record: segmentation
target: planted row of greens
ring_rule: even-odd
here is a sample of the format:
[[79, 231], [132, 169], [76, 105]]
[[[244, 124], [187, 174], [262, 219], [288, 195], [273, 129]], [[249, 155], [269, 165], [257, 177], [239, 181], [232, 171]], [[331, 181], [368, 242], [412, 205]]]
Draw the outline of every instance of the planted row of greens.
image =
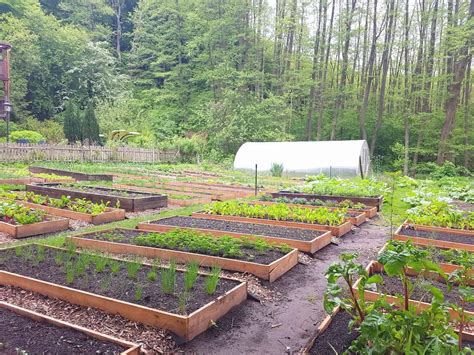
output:
[[376, 180], [372, 178], [368, 179], [352, 179], [330, 178], [322, 175], [308, 177], [304, 185], [297, 186], [286, 188], [285, 191], [308, 193], [309, 194], [347, 196], [372, 197], [378, 197], [388, 191], [388, 187], [384, 182]]
[[186, 229], [176, 229], [172, 231], [164, 233], [145, 233], [136, 231], [124, 230], [118, 230], [110, 232], [100, 232], [83, 236], [87, 238], [102, 240], [121, 243], [128, 243], [143, 246], [181, 251], [248, 261], [252, 261], [261, 256], [272, 253], [276, 255], [271, 259], [276, 259], [293, 250], [285, 244], [271, 244], [259, 238], [252, 239], [244, 238], [243, 239], [226, 236], [218, 237], [207, 234]]
[[407, 222], [415, 224], [433, 226], [470, 230], [474, 230], [474, 211], [464, 211], [458, 210], [447, 203], [443, 201], [431, 201], [430, 203], [422, 204], [407, 211]]
[[85, 252], [78, 253], [72, 245], [65, 249], [58, 249], [37, 245], [26, 245], [0, 251], [0, 265], [2, 270], [8, 271], [43, 280], [134, 303], [182, 314], [188, 314], [209, 302], [216, 294], [221, 294], [232, 287], [234, 283], [226, 279], [220, 280], [220, 268], [213, 268], [208, 275], [199, 274], [199, 265], [195, 263], [188, 263], [184, 272], [177, 270], [176, 263], [172, 260], [168, 267], [162, 266], [160, 260], [155, 260], [152, 266], [142, 264], [139, 260], [131, 261], [123, 261]]
[[346, 210], [342, 209], [330, 210], [326, 208], [314, 209], [300, 207], [290, 206], [284, 203], [271, 205], [261, 205], [253, 204], [237, 201], [227, 201], [223, 202], [218, 202], [205, 206], [204, 212], [210, 214], [236, 216], [252, 218], [257, 218], [284, 221], [290, 221], [333, 226], [342, 225], [345, 221]]
[[95, 203], [86, 199], [74, 198], [74, 199], [64, 195], [59, 198], [53, 198], [48, 196], [37, 194], [33, 192], [27, 192], [24, 194], [11, 192], [9, 193], [0, 193], [0, 198], [7, 198], [13, 201], [17, 200], [21, 200], [39, 205], [48, 206], [61, 209], [67, 209], [75, 212], [79, 212], [88, 214], [95, 216], [105, 212], [109, 209], [109, 202], [105, 203]]
[[328, 200], [329, 201], [325, 201], [318, 199], [295, 198], [283, 197], [278, 197], [274, 198], [270, 195], [262, 195], [259, 200], [266, 202], [270, 202], [290, 204], [298, 204], [312, 206], [331, 207], [351, 209], [365, 209], [369, 206], [359, 202], [357, 203], [353, 201], [349, 200], [345, 200], [340, 202]]
[[33, 210], [29, 208], [20, 205], [13, 202], [5, 201], [0, 201], [0, 221], [10, 224], [15, 225], [24, 225], [36, 223], [41, 222], [45, 220], [46, 212], [39, 210]]
[[[463, 266], [448, 276], [434, 260], [429, 249], [418, 248], [409, 243], [390, 240], [377, 259], [383, 267], [383, 272], [370, 274], [364, 266], [356, 263], [357, 254], [341, 254], [341, 261], [330, 266], [326, 273], [328, 285], [324, 295], [324, 307], [330, 315], [336, 307], [350, 316], [345, 324], [347, 328], [338, 331], [352, 332], [355, 336], [345, 344], [338, 344], [337, 352], [360, 353], [441, 353], [445, 354], [470, 353], [469, 345], [455, 330], [455, 326], [459, 328], [460, 334], [472, 320], [467, 310], [472, 311], [474, 296], [473, 288], [469, 284], [467, 274], [472, 271], [472, 256], [465, 255], [465, 260], [459, 259]], [[394, 308], [383, 296], [372, 302], [367, 300], [365, 290], [375, 290], [398, 297], [399, 307]], [[317, 340], [314, 344], [316, 352], [324, 346], [331, 348], [333, 339], [329, 339], [323, 344]], [[419, 300], [430, 302], [429, 306], [421, 311], [411, 300]], [[453, 308], [458, 314], [457, 320], [453, 324], [451, 312]], [[340, 281], [354, 292], [346, 293]], [[398, 284], [399, 288], [389, 288], [393, 284]], [[418, 276], [412, 276], [411, 269]]]

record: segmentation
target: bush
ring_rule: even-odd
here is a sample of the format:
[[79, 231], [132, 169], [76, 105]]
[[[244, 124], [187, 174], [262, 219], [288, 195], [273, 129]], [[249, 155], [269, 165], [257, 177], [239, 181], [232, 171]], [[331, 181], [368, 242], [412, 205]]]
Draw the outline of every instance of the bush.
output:
[[281, 177], [284, 171], [284, 164], [272, 163], [270, 170], [272, 176], [275, 177]]
[[24, 130], [20, 130], [22, 131], [14, 131], [10, 133], [10, 141], [15, 142], [24, 141], [28, 143], [35, 143], [44, 142], [46, 141], [43, 135], [34, 131]]
[[472, 175], [469, 170], [462, 166], [457, 166], [453, 163], [449, 161], [445, 161], [443, 165], [438, 165], [435, 163], [431, 162], [419, 164], [417, 167], [417, 173], [421, 175], [427, 175], [431, 178], [435, 180], [442, 179], [440, 178], [447, 177], [468, 176]]

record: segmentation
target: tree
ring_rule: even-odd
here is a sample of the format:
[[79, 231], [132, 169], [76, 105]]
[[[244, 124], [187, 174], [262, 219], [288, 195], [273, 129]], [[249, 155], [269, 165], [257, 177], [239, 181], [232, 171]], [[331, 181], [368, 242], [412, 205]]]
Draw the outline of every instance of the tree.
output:
[[100, 130], [97, 119], [95, 114], [94, 105], [90, 100], [85, 110], [84, 115], [82, 122], [82, 140], [90, 145], [98, 143], [100, 139], [99, 134], [100, 134]]
[[64, 117], [64, 124], [63, 129], [65, 137], [68, 141], [69, 144], [73, 144], [78, 141], [82, 140], [82, 123], [81, 117], [78, 112], [76, 105], [70, 100], [68, 100], [65, 105], [65, 109], [63, 113]]

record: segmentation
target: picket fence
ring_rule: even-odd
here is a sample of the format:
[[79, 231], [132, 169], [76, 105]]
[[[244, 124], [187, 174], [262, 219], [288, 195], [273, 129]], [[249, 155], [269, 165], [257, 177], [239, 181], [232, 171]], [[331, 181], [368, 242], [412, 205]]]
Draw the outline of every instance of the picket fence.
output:
[[23, 162], [38, 161], [53, 161], [76, 162], [132, 162], [141, 163], [176, 162], [180, 155], [178, 150], [165, 150], [141, 148], [129, 147], [112, 147], [92, 146], [70, 145], [47, 144], [0, 143], [0, 162], [10, 162], [19, 161]]

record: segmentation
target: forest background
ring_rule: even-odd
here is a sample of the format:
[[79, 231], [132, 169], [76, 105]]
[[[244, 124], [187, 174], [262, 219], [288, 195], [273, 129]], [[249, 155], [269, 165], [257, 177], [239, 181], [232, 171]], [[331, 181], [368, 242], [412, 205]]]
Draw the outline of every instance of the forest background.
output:
[[[247, 141], [322, 140], [367, 139], [376, 166], [410, 172], [429, 170], [436, 163], [450, 162], [472, 169], [473, 138], [472, 57], [474, 34], [474, 0], [237, 0], [0, 0], [0, 40], [11, 43], [13, 130], [34, 130], [51, 143], [62, 142], [79, 123], [74, 117], [85, 117], [87, 127], [94, 127], [90, 120], [97, 120], [102, 144], [113, 144], [106, 140], [111, 131], [119, 129], [140, 132], [127, 143], [138, 146], [176, 147], [190, 155], [196, 153], [210, 160], [226, 161]], [[6, 134], [4, 122], [0, 122], [0, 138]]]

